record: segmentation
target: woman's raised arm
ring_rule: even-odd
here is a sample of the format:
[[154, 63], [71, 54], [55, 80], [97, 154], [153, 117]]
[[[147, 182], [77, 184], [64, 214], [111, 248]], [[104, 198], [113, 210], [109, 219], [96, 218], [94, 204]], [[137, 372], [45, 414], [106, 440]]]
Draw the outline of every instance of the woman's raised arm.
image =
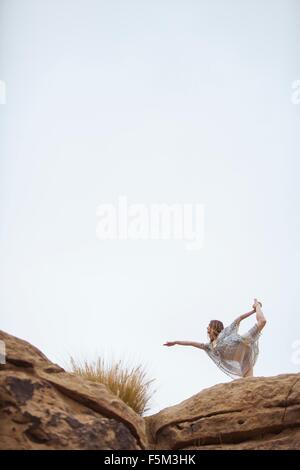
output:
[[243, 314], [236, 318], [236, 320], [235, 320], [238, 324], [243, 320], [255, 313], [257, 311], [254, 309], [250, 311]]
[[241, 321], [245, 319], [256, 312], [256, 307], [260, 308], [259, 307], [259, 306], [262, 307], [262, 303], [260, 302], [259, 302], [255, 297], [253, 306], [253, 310], [250, 311], [243, 314], [238, 317], [237, 317], [235, 321], [239, 324], [240, 322]]

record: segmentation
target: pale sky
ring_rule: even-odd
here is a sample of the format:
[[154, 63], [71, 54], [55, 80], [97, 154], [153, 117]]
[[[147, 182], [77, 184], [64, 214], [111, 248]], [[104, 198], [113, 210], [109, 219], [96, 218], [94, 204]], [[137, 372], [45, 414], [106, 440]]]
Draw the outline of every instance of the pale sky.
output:
[[[299, 133], [300, 105], [291, 103], [292, 83], [300, 78], [300, 9], [299, 0], [153, 0], [25, 0], [0, 0], [0, 79], [6, 83], [6, 104], [0, 106], [0, 316], [0, 328], [37, 346], [53, 361], [65, 366], [69, 357], [92, 360], [99, 356], [126, 358], [134, 364], [144, 363], [156, 390], [150, 413], [179, 402], [217, 383], [230, 381], [201, 350], [188, 347], [164, 348], [164, 341], [179, 340], [208, 341], [205, 328], [211, 319], [221, 319], [225, 325], [251, 308], [254, 296], [260, 298], [268, 322], [260, 340], [260, 353], [254, 374], [267, 376], [300, 371], [300, 360], [293, 360], [296, 342], [300, 340], [299, 258]], [[96, 238], [96, 208], [101, 202], [116, 203], [121, 194], [133, 203], [199, 203], [205, 205], [205, 242], [201, 251], [189, 252], [180, 241], [101, 241]], [[254, 316], [240, 325], [242, 333], [254, 325]]]

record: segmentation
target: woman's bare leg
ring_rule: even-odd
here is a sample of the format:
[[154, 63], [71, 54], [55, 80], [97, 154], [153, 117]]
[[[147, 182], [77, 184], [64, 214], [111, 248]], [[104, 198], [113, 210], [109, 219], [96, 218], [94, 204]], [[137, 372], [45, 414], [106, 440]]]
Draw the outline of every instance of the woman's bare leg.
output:
[[259, 331], [261, 331], [264, 327], [266, 323], [266, 318], [265, 318], [260, 305], [257, 301], [257, 299], [255, 299], [255, 306], [257, 323]]
[[253, 367], [251, 367], [245, 374], [243, 377], [253, 377]]

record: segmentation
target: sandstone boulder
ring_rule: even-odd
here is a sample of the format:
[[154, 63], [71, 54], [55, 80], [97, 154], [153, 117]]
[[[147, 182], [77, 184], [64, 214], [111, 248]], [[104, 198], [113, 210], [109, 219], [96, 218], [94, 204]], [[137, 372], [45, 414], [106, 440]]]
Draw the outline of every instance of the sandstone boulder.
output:
[[284, 374], [273, 377], [253, 377], [238, 379], [228, 383], [216, 385], [201, 392], [177, 405], [165, 409], [154, 415], [145, 418], [147, 424], [148, 434], [155, 448], [160, 449], [204, 450], [227, 449], [249, 449], [253, 450], [268, 449], [300, 449], [300, 374]]
[[144, 449], [146, 445], [145, 424], [143, 418], [138, 415], [121, 400], [114, 395], [103, 385], [84, 380], [72, 374], [66, 372], [59, 366], [50, 362], [40, 351], [25, 341], [16, 338], [0, 331], [0, 340], [4, 341], [6, 346], [6, 364], [0, 366], [0, 449], [107, 449], [132, 450]]

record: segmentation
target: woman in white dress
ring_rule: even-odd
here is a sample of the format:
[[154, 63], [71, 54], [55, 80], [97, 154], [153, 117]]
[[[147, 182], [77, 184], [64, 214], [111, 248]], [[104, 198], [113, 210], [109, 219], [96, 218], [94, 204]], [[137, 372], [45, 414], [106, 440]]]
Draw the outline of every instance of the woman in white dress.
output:
[[[165, 346], [172, 346], [177, 345], [192, 346], [204, 350], [208, 355], [221, 370], [232, 378], [253, 376], [253, 368], [256, 362], [259, 352], [259, 348], [258, 341], [262, 330], [267, 323], [261, 308], [263, 304], [254, 298], [253, 310], [237, 317], [230, 325], [225, 328], [220, 320], [211, 320], [207, 328], [207, 331], [210, 341], [209, 343], [201, 343], [186, 341], [173, 341], [164, 343]], [[242, 335], [238, 334], [238, 330], [240, 322], [256, 312], [256, 324], [246, 333]]]

